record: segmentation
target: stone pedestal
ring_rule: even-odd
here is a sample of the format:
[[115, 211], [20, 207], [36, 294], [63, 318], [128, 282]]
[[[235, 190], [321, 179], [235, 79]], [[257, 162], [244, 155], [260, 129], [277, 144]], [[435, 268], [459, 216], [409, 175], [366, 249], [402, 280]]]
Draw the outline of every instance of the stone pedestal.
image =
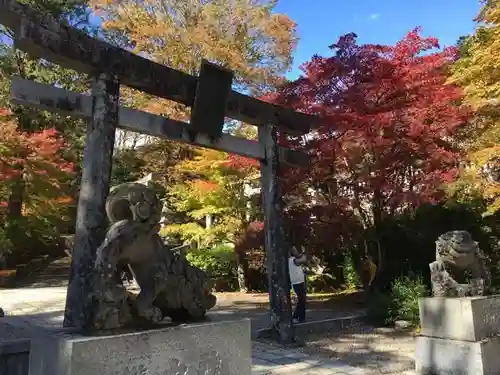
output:
[[424, 298], [419, 300], [420, 311], [421, 333], [416, 342], [416, 369], [418, 373], [428, 375], [500, 375], [500, 295], [490, 296], [455, 298], [438, 297]]
[[251, 336], [250, 321], [245, 319], [238, 321], [196, 324], [108, 336], [83, 337], [72, 334], [63, 334], [32, 339], [31, 345], [29, 375], [161, 375], [180, 374], [199, 375], [203, 374], [224, 375], [251, 375]]

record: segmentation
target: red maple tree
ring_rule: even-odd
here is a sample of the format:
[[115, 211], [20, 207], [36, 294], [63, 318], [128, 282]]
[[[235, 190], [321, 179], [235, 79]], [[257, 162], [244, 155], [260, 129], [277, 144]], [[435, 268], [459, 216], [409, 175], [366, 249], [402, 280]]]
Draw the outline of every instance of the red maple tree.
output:
[[72, 203], [72, 199], [68, 195], [64, 185], [73, 169], [73, 163], [69, 162], [62, 156], [61, 151], [65, 146], [64, 140], [60, 137], [54, 129], [49, 129], [38, 132], [31, 133], [19, 131], [11, 114], [8, 110], [0, 110], [0, 133], [2, 140], [0, 151], [0, 188], [2, 205], [5, 206], [12, 189], [19, 184], [19, 180], [23, 180], [22, 187], [27, 190], [23, 195], [32, 203], [24, 208], [32, 212], [34, 207], [42, 205], [46, 210], [48, 206]]
[[345, 35], [330, 47], [334, 54], [330, 57], [315, 56], [301, 67], [304, 75], [281, 89], [276, 101], [305, 112], [322, 116], [324, 121], [307, 142], [306, 146], [314, 157], [307, 177], [321, 199], [343, 205], [353, 211], [365, 226], [375, 225], [386, 214], [442, 198], [441, 186], [452, 179], [456, 171], [458, 151], [453, 147], [453, 133], [468, 120], [469, 110], [461, 105], [462, 91], [458, 87], [446, 84], [448, 67], [457, 57], [456, 48], [446, 48], [432, 53], [439, 46], [437, 38], [422, 37], [417, 27], [394, 45], [358, 45], [354, 33]]
[[242, 171], [246, 171], [250, 173], [256, 169], [254, 168], [259, 168], [259, 163], [257, 160], [238, 155], [234, 154], [228, 154], [226, 163], [224, 164], [229, 168], [231, 168]]

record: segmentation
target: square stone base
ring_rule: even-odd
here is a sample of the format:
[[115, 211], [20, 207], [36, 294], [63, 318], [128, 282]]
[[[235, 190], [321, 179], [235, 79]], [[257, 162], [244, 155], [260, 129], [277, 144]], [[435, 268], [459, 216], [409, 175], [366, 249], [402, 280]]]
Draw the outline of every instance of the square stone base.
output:
[[163, 375], [178, 374], [251, 375], [251, 337], [250, 320], [245, 319], [238, 321], [195, 324], [185, 325], [160, 329], [107, 336], [96, 336], [88, 337], [72, 334], [62, 334], [31, 339], [29, 375]]
[[500, 375], [500, 337], [495, 337], [478, 342], [473, 342], [445, 339], [422, 336], [418, 336], [416, 343], [416, 372], [423, 375]]
[[500, 295], [493, 295], [491, 296], [485, 296], [454, 298], [439, 297], [421, 298], [419, 301], [421, 329], [421, 334], [425, 336], [468, 341], [479, 341], [500, 333]]

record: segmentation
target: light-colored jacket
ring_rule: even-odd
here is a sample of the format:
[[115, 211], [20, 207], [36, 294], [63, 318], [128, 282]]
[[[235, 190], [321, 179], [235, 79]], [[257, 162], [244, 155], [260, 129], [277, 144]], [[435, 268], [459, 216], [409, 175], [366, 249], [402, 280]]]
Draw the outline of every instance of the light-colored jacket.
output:
[[290, 281], [292, 285], [294, 285], [302, 283], [305, 281], [305, 275], [303, 270], [302, 267], [295, 264], [295, 257], [291, 256], [290, 258], [289, 256], [289, 271]]

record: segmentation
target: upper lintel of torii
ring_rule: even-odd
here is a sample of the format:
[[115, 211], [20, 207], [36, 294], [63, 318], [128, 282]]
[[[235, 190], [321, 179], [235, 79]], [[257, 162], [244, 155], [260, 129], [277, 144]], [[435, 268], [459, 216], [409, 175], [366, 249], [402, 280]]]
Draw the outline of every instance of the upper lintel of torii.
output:
[[[278, 131], [294, 135], [305, 135], [318, 125], [320, 119], [316, 116], [305, 114], [286, 107], [275, 105], [231, 90], [233, 72], [204, 61], [198, 78], [154, 62], [108, 43], [91, 37], [83, 31], [57, 22], [51, 16], [40, 13], [26, 5], [13, 0], [0, 0], [0, 22], [15, 31], [15, 46], [34, 57], [43, 58], [67, 68], [89, 74], [104, 72], [114, 75], [120, 83], [147, 93], [192, 107], [190, 123], [185, 123], [120, 106], [120, 117], [118, 127], [130, 130], [230, 152], [257, 159], [264, 159], [263, 151], [257, 142], [222, 133], [223, 119], [227, 117], [257, 126], [274, 125]], [[19, 104], [29, 105], [86, 118], [90, 116], [89, 107], [91, 97], [77, 93], [73, 93], [53, 87], [15, 78], [13, 82], [13, 100]], [[308, 158], [306, 154], [280, 147], [281, 161], [290, 165], [306, 167]], [[132, 123], [129, 115], [133, 115], [136, 123]]]

